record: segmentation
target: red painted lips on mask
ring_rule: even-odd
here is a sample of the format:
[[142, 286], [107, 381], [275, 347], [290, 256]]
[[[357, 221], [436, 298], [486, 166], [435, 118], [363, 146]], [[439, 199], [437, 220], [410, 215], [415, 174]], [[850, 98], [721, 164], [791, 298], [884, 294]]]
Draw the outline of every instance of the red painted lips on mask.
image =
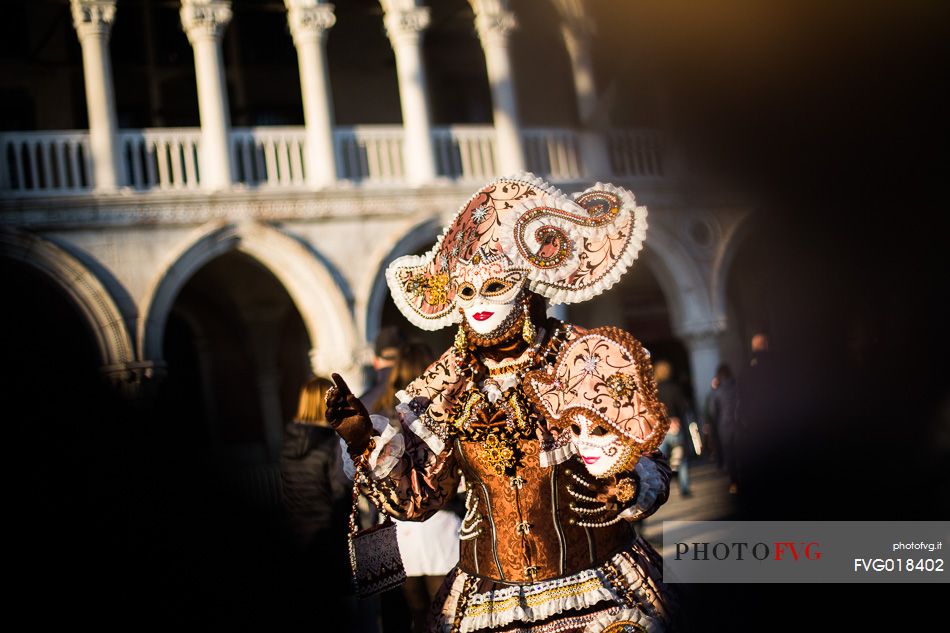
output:
[[492, 316], [495, 312], [480, 312], [472, 315], [473, 318], [478, 321], [482, 321], [486, 320]]

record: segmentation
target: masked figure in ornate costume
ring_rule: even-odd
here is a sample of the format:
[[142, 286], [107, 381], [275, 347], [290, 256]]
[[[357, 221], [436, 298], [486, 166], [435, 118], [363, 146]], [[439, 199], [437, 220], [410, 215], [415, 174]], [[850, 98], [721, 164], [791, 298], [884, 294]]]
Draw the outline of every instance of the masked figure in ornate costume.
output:
[[614, 285], [640, 254], [646, 230], [646, 208], [638, 207], [629, 191], [603, 183], [569, 197], [530, 174], [491, 181], [464, 204], [430, 253], [399, 258], [387, 268], [387, 280], [397, 306], [413, 324], [429, 331], [459, 323], [455, 344], [398, 395], [400, 421], [370, 415], [339, 378], [328, 399], [328, 418], [343, 438], [349, 454], [367, 473], [366, 491], [384, 512], [398, 519], [425, 520], [450, 500], [463, 476], [468, 491], [458, 566], [448, 575], [429, 618], [431, 631], [467, 633], [478, 631], [573, 632], [669, 631], [672, 612], [670, 589], [660, 581], [661, 559], [631, 524], [652, 514], [668, 498], [669, 466], [657, 448], [670, 424], [658, 399], [648, 354], [632, 336], [617, 328], [582, 329], [545, 316], [546, 303], [574, 303], [590, 299]]

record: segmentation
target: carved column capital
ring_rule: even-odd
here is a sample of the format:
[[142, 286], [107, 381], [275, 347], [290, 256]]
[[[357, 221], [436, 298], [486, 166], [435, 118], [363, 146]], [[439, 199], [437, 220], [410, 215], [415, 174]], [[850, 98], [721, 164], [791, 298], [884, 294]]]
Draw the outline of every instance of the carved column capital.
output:
[[393, 44], [407, 40], [417, 42], [421, 34], [430, 24], [430, 12], [428, 7], [415, 7], [407, 9], [395, 9], [387, 11], [384, 18], [384, 23], [388, 36]]
[[182, 0], [180, 14], [182, 26], [189, 40], [193, 45], [197, 40], [206, 39], [219, 39], [222, 35], [232, 16], [231, 4], [230, 0]]
[[475, 26], [483, 47], [496, 46], [506, 46], [508, 37], [518, 26], [518, 21], [514, 14], [509, 8], [508, 0], [469, 0], [475, 15]]
[[510, 34], [518, 28], [518, 22], [513, 12], [509, 11], [499, 11], [491, 13], [480, 13], [476, 15], [476, 29], [483, 45], [491, 45], [495, 44], [506, 45]]
[[73, 24], [81, 40], [89, 36], [108, 36], [115, 18], [116, 6], [116, 0], [71, 0], [70, 4], [73, 20]]
[[724, 318], [701, 322], [694, 322], [686, 323], [674, 328], [676, 335], [681, 338], [688, 348], [699, 348], [716, 347], [718, 338], [726, 330], [726, 321]]
[[302, 40], [315, 38], [321, 40], [325, 37], [326, 33], [335, 23], [334, 5], [321, 2], [317, 0], [284, 0], [288, 11], [288, 24], [295, 43]]

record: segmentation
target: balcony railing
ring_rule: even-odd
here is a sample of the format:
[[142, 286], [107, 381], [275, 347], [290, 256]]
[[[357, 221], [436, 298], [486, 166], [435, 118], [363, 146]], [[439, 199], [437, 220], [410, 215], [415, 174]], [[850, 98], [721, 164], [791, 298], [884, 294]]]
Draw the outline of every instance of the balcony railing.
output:
[[492, 126], [464, 126], [463, 125], [434, 129], [433, 136], [438, 175], [461, 181], [483, 181], [489, 179], [496, 174], [495, 134]]
[[403, 127], [388, 125], [337, 128], [334, 133], [335, 153], [338, 173], [342, 179], [367, 184], [398, 184], [402, 182], [405, 172], [402, 153], [403, 143]]
[[233, 128], [230, 137], [231, 155], [234, 181], [256, 187], [302, 187], [305, 183], [304, 161], [305, 149], [305, 130], [300, 127], [260, 127], [256, 128]]
[[62, 193], [80, 192], [91, 188], [92, 170], [88, 133], [80, 131], [57, 131], [8, 134], [0, 135], [0, 189], [17, 192]]
[[[0, 133], [0, 189], [6, 196], [73, 194], [91, 191], [94, 184], [88, 133], [84, 131]], [[582, 160], [581, 139], [574, 130], [553, 128], [529, 128], [522, 131], [527, 170], [554, 181], [580, 180], [589, 177], [663, 177], [662, 150], [658, 134], [648, 130], [614, 130], [605, 137], [612, 174], [587, 174]], [[160, 128], [119, 131], [118, 141], [126, 185], [138, 191], [201, 191], [200, 159], [201, 135], [199, 128]], [[229, 138], [234, 182], [252, 189], [302, 189], [306, 187], [306, 135], [303, 127], [232, 128]], [[406, 171], [403, 154], [403, 127], [376, 125], [335, 128], [334, 139], [336, 166], [340, 179], [364, 186], [398, 186], [405, 182]], [[438, 176], [457, 182], [480, 182], [498, 175], [494, 128], [490, 126], [462, 125], [433, 128], [433, 142]]]
[[200, 130], [193, 128], [156, 128], [158, 129], [124, 130], [119, 133], [120, 150], [129, 184], [134, 188], [140, 190], [171, 190], [196, 189], [200, 187], [199, 157], [200, 141]]
[[663, 175], [662, 154], [659, 136], [656, 132], [640, 130], [617, 130], [609, 135], [607, 141], [611, 168], [616, 176], [651, 177], [659, 177]]
[[527, 169], [533, 173], [542, 174], [553, 180], [573, 180], [582, 178], [584, 174], [581, 163], [579, 142], [576, 133], [570, 130], [545, 128], [543, 129], [528, 129], [523, 132], [524, 149]]

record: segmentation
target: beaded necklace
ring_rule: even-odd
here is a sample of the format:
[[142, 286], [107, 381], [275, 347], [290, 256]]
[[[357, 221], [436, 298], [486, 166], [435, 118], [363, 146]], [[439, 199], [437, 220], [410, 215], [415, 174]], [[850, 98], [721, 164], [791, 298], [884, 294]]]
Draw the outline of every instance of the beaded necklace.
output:
[[[533, 438], [540, 415], [534, 411], [521, 387], [526, 373], [552, 361], [569, 335], [571, 327], [558, 322], [550, 338], [546, 342], [543, 327], [537, 334], [531, 346], [515, 359], [490, 366], [471, 351], [458, 363], [460, 372], [468, 378], [468, 384], [448, 418], [452, 434], [464, 442], [475, 442], [479, 444], [476, 454], [484, 467], [498, 475], [513, 475], [522, 456], [518, 445], [520, 440]], [[508, 386], [503, 391], [497, 378], [511, 375], [513, 379], [504, 381]]]

